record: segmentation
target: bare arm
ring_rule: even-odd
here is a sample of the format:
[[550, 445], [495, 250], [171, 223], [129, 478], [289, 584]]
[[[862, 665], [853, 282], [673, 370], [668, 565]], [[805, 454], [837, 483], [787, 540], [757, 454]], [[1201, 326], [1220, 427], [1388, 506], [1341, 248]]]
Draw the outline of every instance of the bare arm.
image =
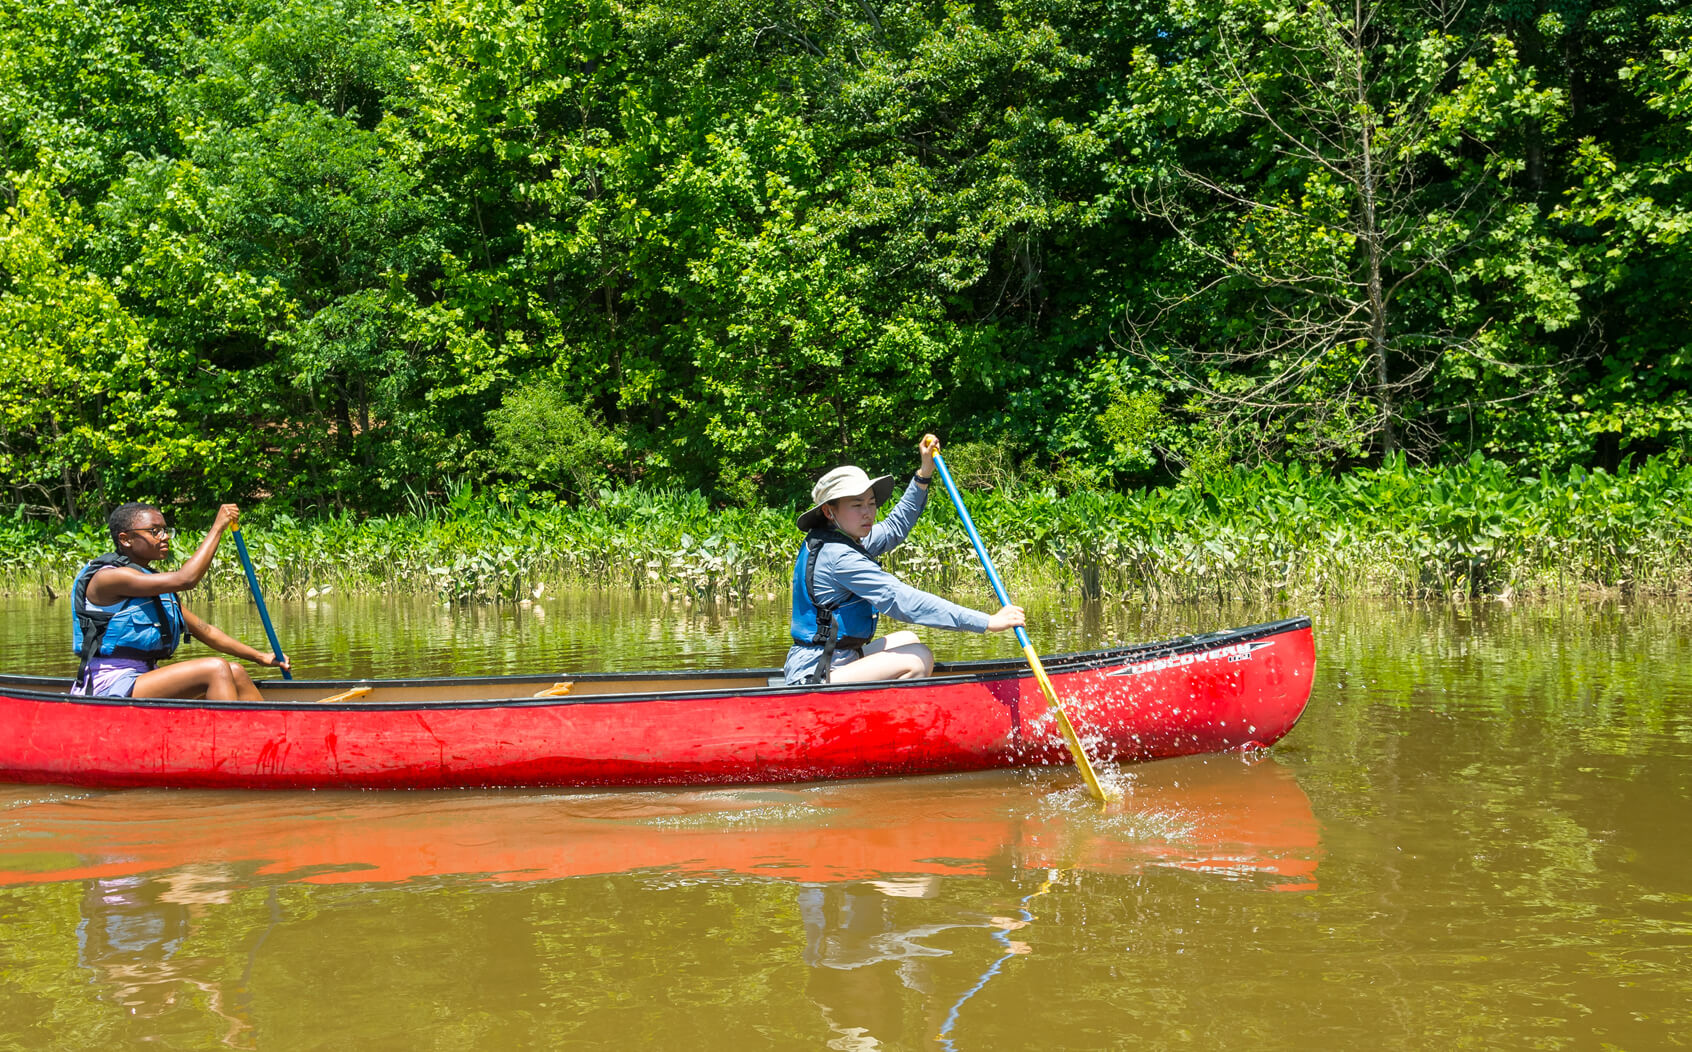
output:
[[243, 643], [183, 608], [182, 612], [189, 634], [214, 650], [266, 666], [287, 667], [287, 661], [278, 663], [275, 653], [261, 652]]
[[88, 601], [97, 605], [108, 605], [125, 598], [139, 598], [184, 591], [195, 587], [208, 571], [224, 531], [231, 523], [238, 522], [239, 510], [236, 504], [225, 504], [220, 507], [212, 527], [195, 552], [175, 571], [148, 573], [133, 567], [111, 567], [99, 571], [88, 581], [87, 592]]

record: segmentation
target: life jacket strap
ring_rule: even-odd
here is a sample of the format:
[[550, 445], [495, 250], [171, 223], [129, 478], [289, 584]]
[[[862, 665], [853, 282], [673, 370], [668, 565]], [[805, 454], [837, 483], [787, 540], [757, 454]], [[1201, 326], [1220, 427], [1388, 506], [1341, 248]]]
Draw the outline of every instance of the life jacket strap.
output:
[[843, 543], [853, 548], [879, 566], [879, 561], [874, 559], [859, 542], [839, 530], [810, 530], [805, 541], [807, 556], [805, 590], [817, 612], [818, 631], [822, 636], [823, 650], [817, 670], [809, 679], [814, 683], [827, 683], [831, 676], [833, 656], [842, 645], [851, 650], [865, 645], [871, 640], [857, 637], [841, 637], [838, 619], [834, 615], [835, 610], [856, 597], [848, 593], [831, 603], [825, 604], [815, 602], [814, 576], [821, 549], [825, 543]]
[[[73, 683], [73, 692], [87, 685], [89, 664], [98, 653], [109, 626], [117, 611], [89, 610], [86, 598], [87, 584], [100, 569], [135, 565], [131, 558], [117, 553], [105, 553], [90, 561], [85, 573], [81, 573], [73, 586], [72, 599], [73, 614], [81, 628], [83, 641], [80, 664]], [[154, 595], [151, 599], [169, 649], [163, 652], [142, 651], [128, 647], [115, 650], [113, 656], [127, 657], [153, 662], [174, 652], [176, 641], [175, 623], [170, 619], [160, 598]]]

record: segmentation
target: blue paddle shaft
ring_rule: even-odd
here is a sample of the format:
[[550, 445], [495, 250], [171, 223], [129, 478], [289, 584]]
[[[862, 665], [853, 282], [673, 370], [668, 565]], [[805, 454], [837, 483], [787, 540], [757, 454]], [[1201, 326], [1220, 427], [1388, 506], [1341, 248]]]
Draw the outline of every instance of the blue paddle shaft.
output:
[[[1006, 589], [993, 564], [949, 472], [942, 456], [937, 451], [933, 458], [936, 470], [952, 502], [990, 582], [1002, 606], [1010, 606], [1011, 602]], [[1014, 631], [1019, 644], [1026, 648], [1031, 644], [1023, 626], [1015, 626]]]
[[[260, 615], [262, 624], [277, 661], [281, 662], [285, 657], [267, 610], [250, 556], [238, 527], [232, 530], [238, 554]], [[281, 671], [284, 680], [291, 680], [291, 673], [284, 667]]]

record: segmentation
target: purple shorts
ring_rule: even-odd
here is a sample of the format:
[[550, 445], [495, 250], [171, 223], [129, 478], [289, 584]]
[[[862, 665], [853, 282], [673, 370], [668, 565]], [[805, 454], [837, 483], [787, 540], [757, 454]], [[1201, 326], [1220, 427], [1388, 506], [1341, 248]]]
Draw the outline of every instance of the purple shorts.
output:
[[129, 697], [132, 693], [136, 679], [142, 674], [153, 669], [154, 663], [139, 659], [109, 656], [97, 657], [90, 660], [87, 669], [86, 690], [79, 689], [82, 685], [73, 686], [71, 693], [79, 695]]

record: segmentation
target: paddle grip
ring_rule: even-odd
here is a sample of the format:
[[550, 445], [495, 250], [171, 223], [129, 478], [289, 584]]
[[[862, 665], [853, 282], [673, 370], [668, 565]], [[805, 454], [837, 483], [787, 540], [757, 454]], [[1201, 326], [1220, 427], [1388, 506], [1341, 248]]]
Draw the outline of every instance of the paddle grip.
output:
[[[231, 532], [253, 597], [257, 606], [263, 627], [278, 662], [282, 661], [285, 657], [267, 610], [256, 574], [238, 524], [231, 526]], [[292, 676], [287, 668], [281, 670], [284, 680], [291, 680]]]

